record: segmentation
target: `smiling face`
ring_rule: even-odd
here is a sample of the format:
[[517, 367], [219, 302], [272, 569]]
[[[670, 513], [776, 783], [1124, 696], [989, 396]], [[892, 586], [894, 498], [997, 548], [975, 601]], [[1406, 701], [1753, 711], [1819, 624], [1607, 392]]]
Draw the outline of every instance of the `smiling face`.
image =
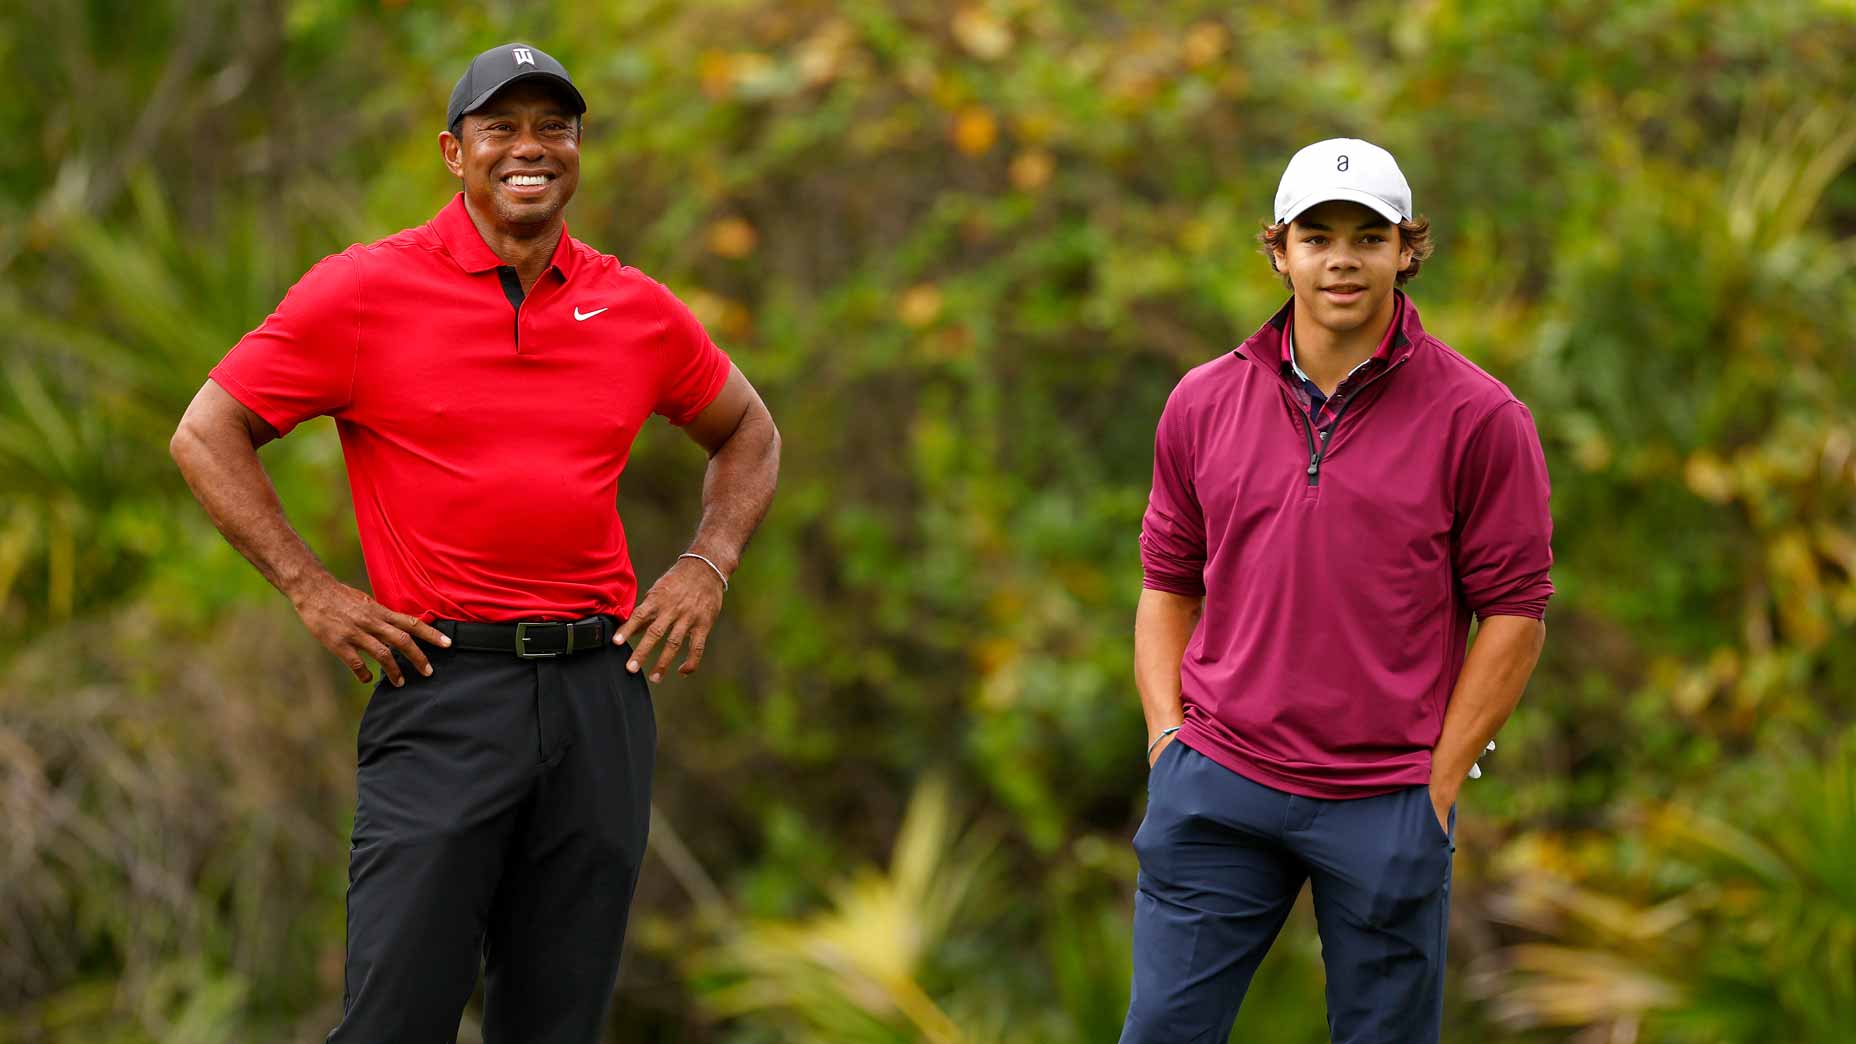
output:
[[579, 169], [579, 121], [566, 99], [541, 81], [529, 80], [512, 84], [460, 120], [456, 136], [448, 131], [440, 134], [441, 149], [448, 169], [463, 180], [465, 197], [473, 213], [512, 234], [531, 233], [554, 222], [577, 188]]
[[1397, 275], [1411, 265], [1413, 250], [1402, 244], [1399, 229], [1377, 213], [1360, 204], [1346, 201], [1327, 201], [1302, 213], [1291, 222], [1283, 248], [1272, 253], [1278, 269], [1287, 275], [1294, 291], [1297, 322], [1311, 321], [1336, 333], [1349, 333], [1371, 322], [1381, 324], [1389, 319]]

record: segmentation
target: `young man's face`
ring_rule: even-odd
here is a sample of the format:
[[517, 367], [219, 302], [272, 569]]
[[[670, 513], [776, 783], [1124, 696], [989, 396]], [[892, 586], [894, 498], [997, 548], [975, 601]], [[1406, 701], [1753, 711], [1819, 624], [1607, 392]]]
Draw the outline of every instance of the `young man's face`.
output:
[[1411, 251], [1403, 246], [1398, 228], [1364, 205], [1347, 201], [1328, 201], [1301, 213], [1291, 222], [1284, 249], [1274, 253], [1277, 268], [1289, 276], [1295, 297], [1297, 322], [1310, 321], [1339, 333], [1350, 332], [1376, 319], [1382, 320], [1391, 304], [1397, 274], [1411, 265]]

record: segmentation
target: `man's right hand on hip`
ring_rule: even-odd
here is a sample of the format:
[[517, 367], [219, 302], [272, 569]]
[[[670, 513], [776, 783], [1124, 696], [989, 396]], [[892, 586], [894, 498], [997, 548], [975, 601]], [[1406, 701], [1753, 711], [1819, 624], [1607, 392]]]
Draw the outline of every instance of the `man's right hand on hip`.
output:
[[373, 658], [396, 688], [406, 682], [392, 652], [397, 649], [420, 674], [429, 676], [433, 669], [414, 637], [441, 647], [451, 645], [449, 638], [418, 618], [386, 608], [366, 593], [327, 576], [292, 601], [306, 628], [348, 668], [362, 684], [374, 680], [363, 656]]

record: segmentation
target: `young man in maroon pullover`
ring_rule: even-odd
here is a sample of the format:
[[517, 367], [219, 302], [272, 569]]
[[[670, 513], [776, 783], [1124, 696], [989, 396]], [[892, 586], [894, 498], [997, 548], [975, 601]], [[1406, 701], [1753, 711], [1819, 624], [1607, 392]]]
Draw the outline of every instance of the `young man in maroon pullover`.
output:
[[[1529, 412], [1507, 388], [1423, 330], [1415, 304], [1399, 290], [1429, 254], [1428, 224], [1414, 217], [1409, 186], [1389, 152], [1359, 139], [1331, 139], [1301, 149], [1285, 170], [1264, 244], [1294, 297], [1235, 351], [1191, 370], [1171, 395], [1158, 425], [1153, 486], [1141, 538], [1145, 582], [1136, 617], [1135, 670], [1149, 732], [1149, 809], [1134, 842], [1141, 863], [1134, 924], [1134, 980], [1123, 1043], [1225, 1041], [1253, 973], [1306, 881], [1311, 885], [1326, 970], [1329, 1031], [1336, 1044], [1433, 1042], [1439, 1040], [1455, 797], [1478, 756], [1512, 711], [1542, 650], [1551, 558], [1548, 474]], [[1471, 615], [1480, 623], [1465, 655]]]

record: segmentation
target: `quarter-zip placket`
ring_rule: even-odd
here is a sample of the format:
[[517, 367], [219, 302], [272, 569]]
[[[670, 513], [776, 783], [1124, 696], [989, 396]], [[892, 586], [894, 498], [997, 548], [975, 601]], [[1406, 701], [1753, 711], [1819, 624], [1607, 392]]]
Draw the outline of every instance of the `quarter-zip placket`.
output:
[[1333, 417], [1326, 426], [1319, 431], [1319, 446], [1312, 417], [1296, 402], [1294, 394], [1285, 384], [1282, 392], [1288, 396], [1292, 411], [1299, 417], [1309, 452], [1309, 461], [1306, 469], [1307, 485], [1311, 487], [1318, 486], [1321, 465], [1325, 457], [1332, 433], [1347, 410], [1366, 390], [1387, 376], [1405, 361], [1405, 357], [1400, 357], [1363, 384], [1337, 408]]

